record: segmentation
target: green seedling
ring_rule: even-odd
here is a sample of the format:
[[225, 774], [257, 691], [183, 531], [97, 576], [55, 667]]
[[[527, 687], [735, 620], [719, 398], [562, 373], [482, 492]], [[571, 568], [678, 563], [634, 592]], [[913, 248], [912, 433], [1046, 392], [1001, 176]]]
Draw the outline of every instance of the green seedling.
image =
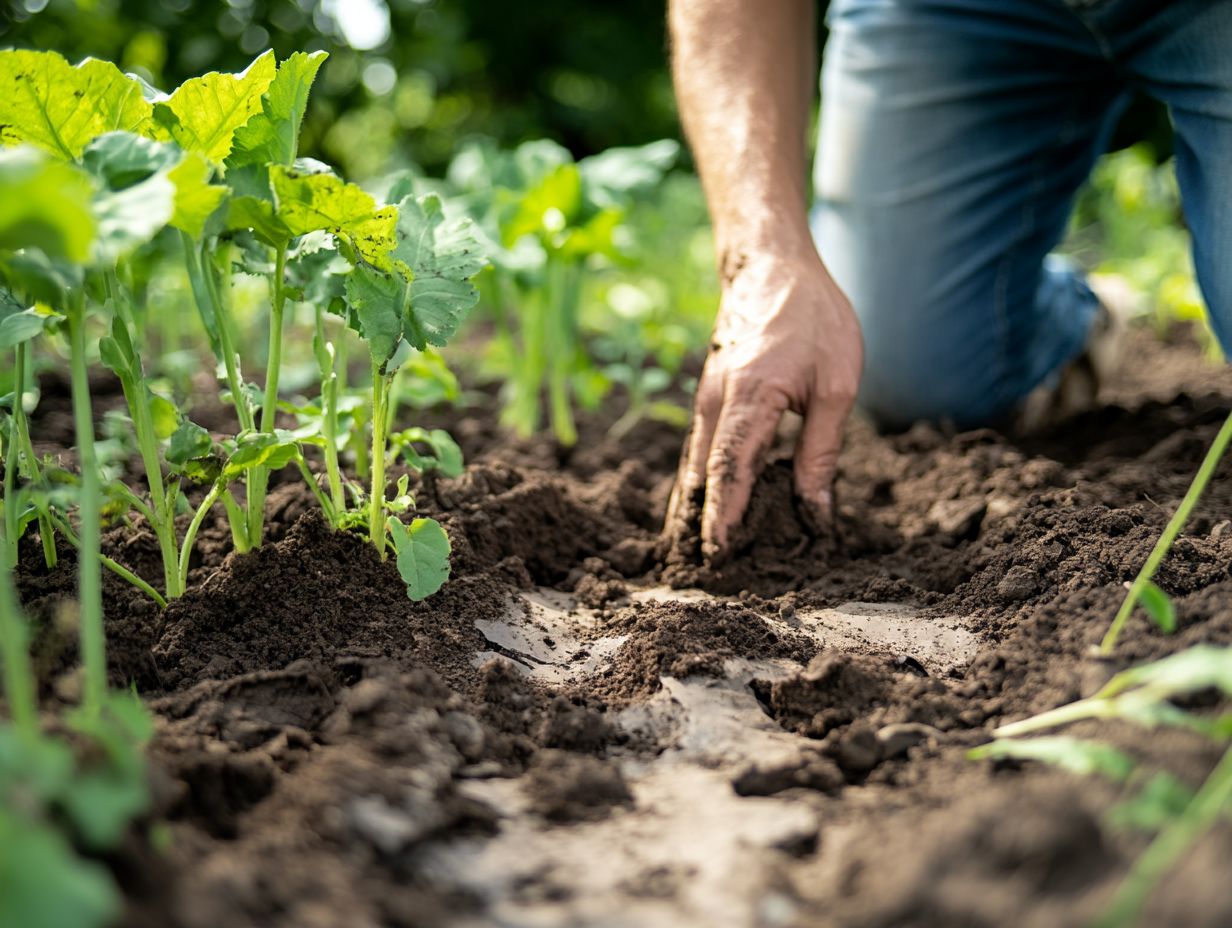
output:
[[[1117, 783], [1128, 784], [1139, 774], [1136, 760], [1110, 745], [1063, 735], [1023, 737], [1089, 719], [1120, 720], [1146, 727], [1169, 726], [1191, 730], [1225, 746], [1232, 740], [1232, 713], [1211, 718], [1179, 709], [1173, 700], [1213, 689], [1225, 698], [1232, 697], [1232, 648], [1197, 646], [1163, 659], [1118, 673], [1095, 695], [1021, 721], [1002, 726], [993, 733], [996, 740], [967, 752], [971, 759], [1032, 760], [1049, 763], [1081, 775], [1100, 774]], [[1110, 812], [1111, 824], [1145, 826], [1157, 833], [1153, 841], [1132, 867], [1113, 900], [1096, 924], [1102, 928], [1124, 928], [1135, 923], [1154, 886], [1169, 872], [1188, 847], [1232, 807], [1232, 747], [1226, 747], [1222, 758], [1195, 794], [1165, 773], [1147, 779], [1135, 797]]]
[[1142, 605], [1156, 624], [1166, 633], [1173, 632], [1176, 624], [1175, 609], [1165, 593], [1153, 581], [1154, 575], [1187, 521], [1218, 466], [1232, 438], [1232, 415], [1228, 416], [1216, 436], [1183, 499], [1150, 553], [1145, 564], [1131, 585], [1127, 595], [1100, 644], [1100, 653], [1107, 655], [1113, 652], [1122, 630], [1138, 605]]
[[494, 268], [484, 285], [485, 299], [497, 324], [495, 365], [509, 387], [504, 420], [524, 437], [539, 429], [544, 395], [552, 431], [561, 445], [570, 446], [578, 440], [573, 409], [576, 400], [590, 406], [600, 398], [608, 386], [585, 348], [581, 335], [581, 314], [588, 277], [596, 266], [627, 260], [629, 231], [623, 224], [636, 195], [657, 183], [676, 157], [679, 147], [673, 142], [660, 142], [638, 148], [614, 149], [576, 162], [566, 149], [548, 140], [525, 143], [513, 152], [500, 152], [490, 147], [474, 146], [461, 152], [449, 169], [449, 183], [460, 192], [460, 205], [478, 214], [494, 255]]

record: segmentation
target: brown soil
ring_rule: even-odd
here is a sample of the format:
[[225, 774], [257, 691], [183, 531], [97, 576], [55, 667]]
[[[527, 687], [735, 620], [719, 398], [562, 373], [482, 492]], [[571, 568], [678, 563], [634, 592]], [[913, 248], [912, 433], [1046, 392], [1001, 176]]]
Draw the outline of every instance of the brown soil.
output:
[[[155, 855], [137, 833], [111, 862], [128, 894], [127, 926], [383, 926], [659, 924], [637, 912], [676, 911], [664, 924], [750, 924], [735, 910], [716, 913], [688, 894], [711, 877], [684, 864], [688, 849], [589, 894], [563, 862], [502, 883], [483, 867], [507, 838], [517, 854], [603, 835], [616, 871], [630, 833], [652, 843], [689, 794], [663, 799], [660, 763], [722, 789], [699, 804], [734, 803], [721, 829], [753, 828], [767, 809], [783, 818], [727, 862], [732, 872], [713, 884], [744, 896], [763, 925], [1080, 925], [1098, 912], [1148, 838], [1106, 825], [1106, 812], [1127, 790], [1032, 764], [974, 764], [964, 754], [996, 725], [1090, 693], [1117, 668], [1203, 642], [1232, 645], [1232, 481], [1218, 478], [1156, 579], [1177, 601], [1179, 631], [1165, 638], [1139, 618], [1129, 625], [1114, 664], [1088, 657], [1232, 403], [1232, 373], [1204, 367], [1186, 340], [1163, 348], [1137, 337], [1129, 370], [1103, 406], [1029, 440], [925, 426], [884, 438], [853, 422], [839, 472], [835, 531], [815, 532], [793, 502], [787, 463], [773, 463], [756, 489], [738, 553], [720, 569], [707, 568], [688, 545], [655, 553], [682, 434], [649, 421], [612, 443], [600, 421], [583, 422], [581, 442], [567, 454], [546, 441], [512, 442], [498, 433], [491, 408], [441, 414], [469, 455], [463, 477], [422, 483], [419, 507], [444, 523], [454, 544], [454, 579], [428, 602], [411, 603], [395, 570], [358, 537], [328, 531], [305, 490], [289, 477], [271, 493], [270, 543], [246, 556], [232, 555], [221, 517], [203, 527], [188, 594], [164, 612], [108, 574], [104, 594], [114, 683], [136, 683], [158, 720], [151, 756], [157, 818], [170, 822], [170, 850]], [[940, 628], [958, 625], [976, 637], [973, 658], [943, 668], [909, 649], [808, 633], [806, 617], [850, 601], [907, 605]], [[35, 651], [47, 707], [74, 697], [73, 551], [48, 573], [36, 546], [26, 545], [18, 578], [20, 595], [37, 628]], [[1223, 925], [1232, 920], [1232, 890], [1222, 877], [1232, 845], [1232, 826], [1219, 825], [1152, 897], [1145, 924]], [[476, 627], [517, 613], [517, 597], [540, 586], [568, 592], [581, 604], [569, 644], [540, 628], [536, 645], [574, 668], [552, 683]], [[1111, 727], [1111, 738], [1131, 753], [1196, 785], [1216, 760], [1216, 751], [1193, 736]], [[715, 753], [686, 731], [690, 700], [705, 695], [755, 709], [748, 733], [768, 747]], [[109, 532], [106, 551], [154, 582], [160, 572], [151, 536], [138, 525]], [[42, 443], [69, 445], [62, 398], [50, 388], [34, 430]], [[637, 596], [655, 584], [710, 592], [678, 600]]]

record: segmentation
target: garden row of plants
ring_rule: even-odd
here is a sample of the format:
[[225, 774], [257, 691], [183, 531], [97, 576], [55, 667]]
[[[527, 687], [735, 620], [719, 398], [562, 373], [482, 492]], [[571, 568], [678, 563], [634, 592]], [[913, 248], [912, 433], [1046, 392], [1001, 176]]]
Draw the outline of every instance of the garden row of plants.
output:
[[[481, 375], [505, 382], [505, 421], [527, 436], [547, 418], [562, 446], [575, 442], [574, 405], [593, 405], [616, 384], [626, 390], [629, 411], [619, 430], [646, 414], [681, 419], [684, 409], [654, 399], [704, 338], [710, 310], [702, 301], [692, 329], [669, 319], [669, 304], [683, 295], [658, 288], [654, 277], [702, 224], [696, 182], [667, 182], [664, 205], [649, 208], [640, 195], [659, 185], [678, 152], [674, 142], [610, 151], [579, 162], [554, 142], [532, 142], [508, 152], [480, 142], [461, 149], [444, 182], [406, 171], [362, 187], [297, 152], [300, 129], [324, 53], [258, 56], [241, 74], [204, 74], [165, 94], [103, 60], [88, 59], [75, 66], [53, 52], [2, 51], [0, 60], [0, 210], [0, 351], [12, 364], [0, 420], [4, 470], [0, 547], [0, 646], [9, 723], [0, 729], [0, 923], [28, 925], [106, 925], [118, 911], [119, 893], [93, 856], [113, 848], [148, 805], [142, 749], [152, 727], [137, 695], [108, 689], [101, 571], [110, 570], [162, 606], [186, 592], [198, 532], [211, 512], [222, 512], [237, 553], [263, 544], [269, 476], [285, 468], [297, 469], [333, 529], [363, 533], [382, 558], [392, 555], [412, 600], [431, 596], [449, 577], [449, 537], [432, 519], [416, 518], [406, 470], [461, 473], [461, 451], [445, 431], [397, 427], [399, 405], [455, 397], [458, 388], [439, 353], [475, 306], [487, 331]], [[60, 718], [40, 721], [28, 636], [12, 581], [24, 540], [37, 545], [47, 569], [55, 569], [65, 545], [77, 549], [80, 706]], [[37, 455], [29, 416], [38, 401], [37, 368], [69, 367], [76, 460]], [[101, 531], [137, 516], [153, 531], [161, 557], [161, 582], [151, 582], [101, 552]], [[208, 431], [191, 419], [191, 376], [204, 349], [212, 356], [220, 395], [237, 426], [228, 434]], [[118, 378], [126, 408], [104, 417], [99, 436], [88, 371], [100, 363]], [[633, 224], [642, 228], [656, 258], [633, 262]], [[607, 312], [584, 337], [583, 305], [597, 299]], [[677, 263], [664, 280], [695, 284]], [[394, 461], [405, 467], [391, 494], [387, 474]], [[709, 263], [695, 247], [693, 265]]]

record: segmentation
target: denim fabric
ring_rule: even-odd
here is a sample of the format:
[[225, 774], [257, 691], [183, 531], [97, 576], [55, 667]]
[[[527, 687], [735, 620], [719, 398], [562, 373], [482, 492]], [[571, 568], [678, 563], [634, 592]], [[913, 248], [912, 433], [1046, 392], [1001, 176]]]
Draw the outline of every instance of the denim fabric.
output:
[[1080, 352], [1098, 303], [1074, 269], [1049, 254], [1063, 234], [1075, 193], [1086, 177], [1135, 87], [1167, 103], [1175, 126], [1177, 170], [1199, 278], [1216, 333], [1226, 351], [1232, 352], [1232, 0], [835, 0], [830, 9], [830, 34], [822, 75], [822, 106], [812, 222], [820, 253], [862, 321], [867, 357], [859, 404], [877, 421], [892, 428], [922, 419], [949, 419], [964, 427], [996, 421], [1012, 413], [1025, 395]]

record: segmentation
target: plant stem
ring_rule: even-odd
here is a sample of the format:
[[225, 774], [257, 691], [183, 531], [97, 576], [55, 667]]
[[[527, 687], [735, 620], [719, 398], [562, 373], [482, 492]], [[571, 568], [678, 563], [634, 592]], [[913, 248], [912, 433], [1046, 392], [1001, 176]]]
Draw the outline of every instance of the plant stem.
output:
[[323, 410], [324, 456], [332, 505], [331, 522], [336, 528], [336, 521], [345, 510], [345, 498], [342, 485], [337, 446], [338, 427], [337, 408], [338, 390], [337, 357], [333, 343], [326, 340], [323, 309], [319, 305], [316, 309], [316, 335], [320, 348], [320, 360], [329, 364], [321, 364]]
[[99, 712], [105, 700], [107, 685], [107, 674], [101, 593], [100, 484], [94, 441], [94, 428], [87, 370], [84, 293], [78, 290], [72, 297], [74, 305], [69, 311], [71, 390], [77, 450], [81, 477], [81, 491], [79, 503], [80, 545], [78, 563], [80, 614], [80, 646], [85, 675], [83, 706], [90, 715]]
[[[9, 447], [6, 452], [18, 462], [18, 471], [23, 473], [33, 485], [42, 486], [42, 475], [30, 436], [28, 420], [24, 411], [23, 398], [26, 380], [25, 364], [27, 347], [26, 343], [19, 343], [16, 347], [14, 370], [14, 394], [15, 398], [12, 421], [16, 434], [17, 443]], [[38, 515], [39, 532], [46, 566], [50, 570], [56, 566], [58, 559], [55, 547], [54, 534], [50, 521], [44, 513]], [[12, 499], [6, 489], [6, 499]], [[16, 549], [17, 539], [12, 542]]]
[[384, 517], [385, 483], [385, 451], [387, 420], [386, 410], [390, 379], [383, 374], [378, 363], [372, 362], [373, 389], [371, 465], [371, 489], [369, 497], [369, 527], [370, 539], [383, 560], [386, 552]]
[[134, 326], [132, 313], [114, 270], [108, 270], [106, 274], [107, 287], [117, 315], [116, 322], [128, 330], [128, 340], [133, 346], [135, 368], [130, 376], [121, 377], [121, 382], [132, 420], [139, 450], [144, 466], [154, 518], [152, 526], [159, 545], [163, 568], [165, 593], [168, 598], [175, 598], [183, 594], [179, 579], [174, 505], [164, 487], [159, 447], [146, 390], [140, 356], [133, 338]]
[[221, 496], [227, 514], [229, 527], [231, 528], [233, 547], [237, 553], [245, 553], [251, 549], [246, 530], [245, 513], [228, 488]]
[[326, 497], [318, 485], [315, 477], [309, 469], [303, 457], [300, 455], [294, 460], [305, 482], [314, 495], [331, 525], [336, 525], [338, 517], [333, 510], [333, 505], [330, 499]]
[[3, 660], [4, 693], [10, 715], [19, 737], [32, 742], [38, 735], [37, 709], [35, 688], [29, 662], [26, 626], [20, 612], [11, 575], [7, 564], [0, 564], [0, 656]]
[[1209, 482], [1232, 438], [1232, 414], [1230, 414], [1217, 434], [1196, 475], [1175, 513], [1165, 528], [1131, 587], [1100, 645], [1099, 652], [1105, 655], [1111, 654], [1124, 627], [1137, 604], [1144, 588], [1153, 576], [1186, 522]]
[[578, 438], [573, 417], [569, 387], [569, 374], [575, 351], [573, 332], [576, 310], [576, 295], [573, 268], [561, 258], [549, 258], [550, 297], [549, 338], [549, 397], [552, 428], [557, 440], [566, 447], [576, 444]]
[[216, 481], [196, 511], [187, 529], [180, 553], [178, 568], [178, 575], [181, 593], [186, 589], [190, 559], [196, 536], [205, 516], [212, 508], [227, 487], [221, 478]]
[[1134, 864], [1107, 910], [1096, 923], [1096, 928], [1124, 928], [1135, 923], [1153, 888], [1173, 866], [1184, 852], [1222, 815], [1232, 802], [1232, 748], [1229, 748], [1184, 810], [1161, 831]]
[[[99, 560], [102, 565], [147, 595], [162, 608], [167, 607], [167, 600], [147, 582], [122, 565], [105, 555], [99, 554]], [[81, 547], [81, 542], [66, 519], [61, 516], [52, 516], [55, 526], [69, 543], [80, 551]]]
[[[276, 421], [279, 379], [282, 359], [282, 334], [285, 299], [284, 281], [287, 247], [285, 243], [276, 248], [272, 300], [269, 327], [269, 343], [265, 390], [261, 413], [260, 432], [273, 433]], [[252, 546], [259, 546], [263, 539], [265, 501], [269, 470], [263, 466], [257, 466], [250, 471], [247, 508], [249, 541]]]

